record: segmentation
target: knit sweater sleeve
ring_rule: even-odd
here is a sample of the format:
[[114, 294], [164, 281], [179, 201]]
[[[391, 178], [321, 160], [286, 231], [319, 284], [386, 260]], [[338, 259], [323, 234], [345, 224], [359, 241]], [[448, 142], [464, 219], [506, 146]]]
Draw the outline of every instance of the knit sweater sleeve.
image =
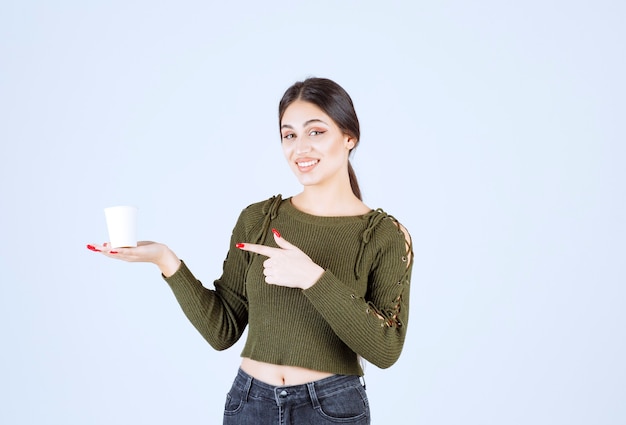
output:
[[304, 291], [305, 295], [320, 313], [343, 342], [355, 352], [371, 363], [381, 368], [388, 368], [398, 360], [403, 347], [407, 329], [409, 309], [409, 288], [412, 265], [412, 250], [409, 236], [400, 231], [398, 227], [387, 235], [379, 248], [377, 259], [371, 266], [368, 277], [368, 293], [362, 297], [355, 294], [354, 290], [345, 284], [327, 269], [315, 285]]
[[247, 261], [242, 251], [235, 247], [236, 242], [246, 239], [246, 228], [243, 213], [239, 219], [232, 233], [229, 250], [223, 265], [223, 272], [221, 277], [214, 282], [215, 289], [210, 289], [204, 286], [192, 273], [183, 261], [177, 273], [169, 277], [164, 278], [169, 285], [187, 318], [214, 349], [219, 350], [227, 349], [237, 342], [242, 335], [248, 323], [248, 304], [245, 292], [245, 276]]

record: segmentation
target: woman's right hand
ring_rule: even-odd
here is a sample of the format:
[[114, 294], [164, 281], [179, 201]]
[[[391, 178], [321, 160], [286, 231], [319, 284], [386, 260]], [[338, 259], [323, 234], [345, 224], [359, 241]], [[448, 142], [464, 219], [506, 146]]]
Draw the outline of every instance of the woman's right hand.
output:
[[108, 257], [130, 262], [149, 262], [157, 265], [164, 276], [168, 277], [174, 274], [178, 269], [180, 265], [180, 260], [170, 248], [163, 244], [149, 241], [139, 241], [137, 247], [119, 248], [112, 249], [107, 242], [102, 245], [92, 244], [88, 244], [87, 248], [95, 252], [99, 252]]

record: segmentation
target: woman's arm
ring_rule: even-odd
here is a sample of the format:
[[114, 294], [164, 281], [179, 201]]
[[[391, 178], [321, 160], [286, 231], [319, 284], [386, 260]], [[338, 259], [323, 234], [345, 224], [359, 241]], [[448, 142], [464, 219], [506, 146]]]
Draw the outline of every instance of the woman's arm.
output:
[[[246, 255], [232, 245], [224, 262], [222, 276], [214, 282], [215, 289], [205, 288], [173, 251], [163, 244], [152, 242], [140, 242], [136, 248], [112, 248], [107, 244], [99, 245], [91, 244], [87, 246], [90, 250], [101, 253], [107, 257], [131, 262], [148, 262], [156, 264], [172, 290], [185, 315], [212, 347], [218, 350], [223, 350], [233, 345], [242, 335], [248, 320], [248, 305], [245, 293], [244, 279], [247, 263]], [[240, 216], [230, 241], [246, 238], [245, 226]]]
[[410, 237], [406, 229], [397, 223], [388, 229], [380, 250], [376, 264], [372, 265], [368, 278], [368, 290], [364, 297], [357, 296], [352, 288], [346, 285], [329, 270], [325, 270], [316, 264], [300, 249], [283, 239], [278, 232], [274, 230], [274, 238], [279, 248], [263, 245], [244, 243], [236, 244], [240, 249], [256, 253], [268, 257], [264, 262], [265, 281], [269, 284], [299, 288], [328, 323], [339, 338], [355, 352], [374, 364], [382, 368], [388, 367], [397, 361], [402, 350], [408, 322], [409, 302], [409, 286], [412, 267], [412, 251]]
[[356, 295], [353, 289], [347, 286], [331, 272], [327, 270], [314, 286], [303, 292], [345, 344], [368, 361], [381, 368], [391, 367], [398, 359], [402, 350], [407, 330], [409, 311], [410, 279], [412, 268], [412, 253], [410, 237], [404, 228], [395, 241], [390, 241], [380, 252], [379, 259], [370, 272], [368, 280], [368, 293], [363, 297]]

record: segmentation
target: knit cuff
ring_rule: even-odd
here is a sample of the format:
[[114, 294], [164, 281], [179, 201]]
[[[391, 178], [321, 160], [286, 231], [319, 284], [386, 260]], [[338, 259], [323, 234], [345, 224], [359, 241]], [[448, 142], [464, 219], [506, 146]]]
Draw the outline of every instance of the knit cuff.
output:
[[161, 274], [161, 276], [171, 287], [178, 286], [189, 285], [190, 282], [196, 282], [197, 280], [195, 277], [185, 264], [181, 259], [179, 267], [175, 273], [168, 277]]
[[331, 310], [339, 308], [345, 304], [349, 304], [355, 297], [350, 289], [343, 284], [331, 271], [326, 270], [314, 285], [303, 291], [304, 295], [308, 298], [311, 303], [316, 306], [322, 306], [322, 308]]

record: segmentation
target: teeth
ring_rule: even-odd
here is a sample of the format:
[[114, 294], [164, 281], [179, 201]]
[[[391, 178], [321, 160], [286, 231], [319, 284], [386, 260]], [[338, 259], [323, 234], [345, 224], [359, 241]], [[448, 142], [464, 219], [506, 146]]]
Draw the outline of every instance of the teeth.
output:
[[308, 167], [314, 165], [319, 161], [317, 160], [310, 160], [312, 161], [300, 162], [296, 164], [300, 167]]

